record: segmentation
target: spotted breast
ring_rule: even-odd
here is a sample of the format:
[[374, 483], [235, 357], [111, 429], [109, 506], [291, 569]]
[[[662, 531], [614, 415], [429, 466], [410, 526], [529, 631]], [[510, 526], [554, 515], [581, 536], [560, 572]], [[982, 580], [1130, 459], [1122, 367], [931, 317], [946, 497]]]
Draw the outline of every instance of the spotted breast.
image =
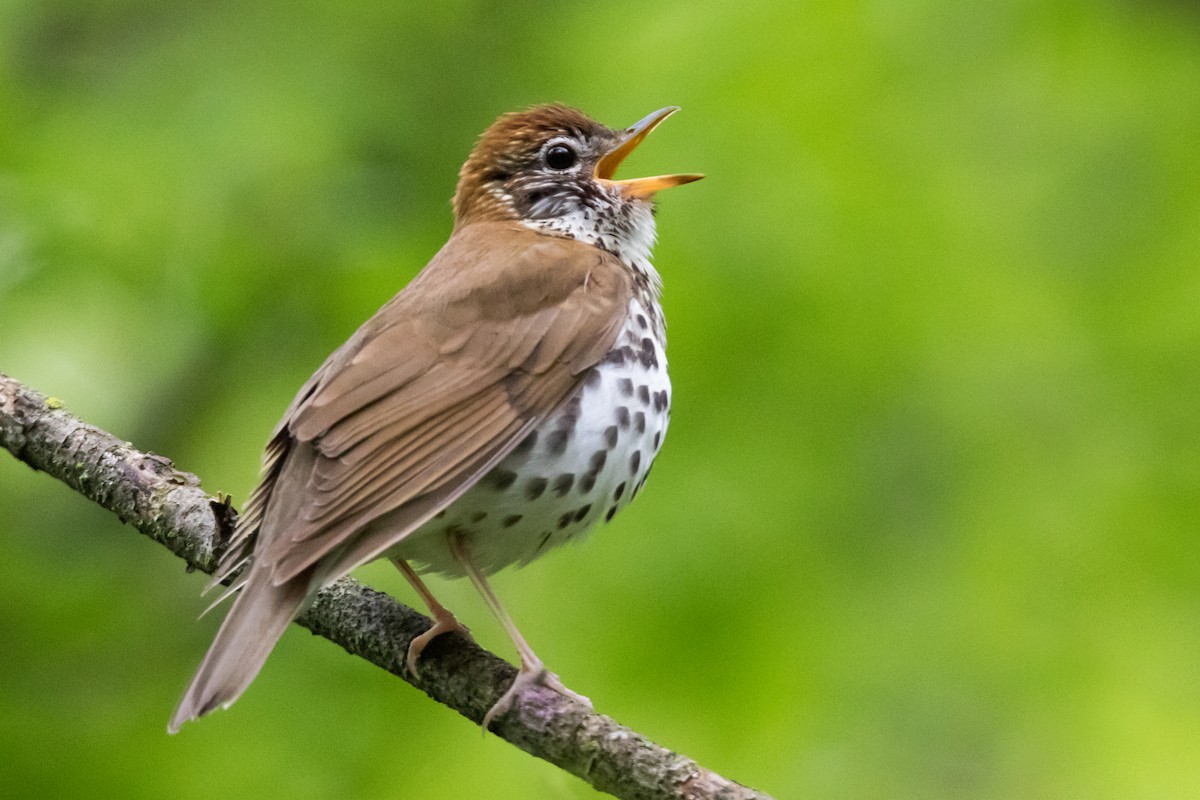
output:
[[503, 461], [458, 500], [395, 547], [391, 555], [417, 562], [419, 571], [458, 577], [464, 572], [448, 546], [452, 534], [465, 535], [471, 542], [477, 565], [490, 574], [514, 564], [525, 564], [566, 542], [580, 539], [595, 522], [611, 520], [640, 490], [661, 447], [669, 421], [671, 391], [664, 348], [665, 337], [661, 309], [652, 297], [639, 297], [630, 302], [628, 316], [616, 342], [601, 363], [590, 369], [576, 394], [532, 432]]

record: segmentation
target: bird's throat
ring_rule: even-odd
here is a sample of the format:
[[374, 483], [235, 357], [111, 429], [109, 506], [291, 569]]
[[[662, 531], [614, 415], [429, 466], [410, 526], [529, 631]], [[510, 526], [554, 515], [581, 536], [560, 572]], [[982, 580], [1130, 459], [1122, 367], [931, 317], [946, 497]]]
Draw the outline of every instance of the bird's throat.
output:
[[649, 260], [656, 240], [656, 228], [652, 205], [644, 201], [629, 201], [598, 208], [582, 204], [568, 213], [548, 218], [523, 220], [524, 225], [540, 232], [571, 238], [599, 247], [611, 253], [636, 272], [646, 277], [657, 293], [661, 285], [660, 277]]

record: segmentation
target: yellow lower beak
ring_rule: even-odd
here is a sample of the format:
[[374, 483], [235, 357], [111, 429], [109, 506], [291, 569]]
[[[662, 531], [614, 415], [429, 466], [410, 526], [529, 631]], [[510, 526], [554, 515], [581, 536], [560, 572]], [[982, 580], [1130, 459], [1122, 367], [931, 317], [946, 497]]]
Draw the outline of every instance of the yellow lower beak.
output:
[[618, 166], [645, 138], [653, 129], [670, 115], [679, 110], [677, 106], [669, 106], [652, 113], [628, 129], [625, 136], [617, 146], [606, 154], [597, 162], [594, 173], [596, 179], [618, 187], [624, 194], [634, 197], [647, 198], [664, 189], [692, 182], [701, 179], [703, 175], [694, 173], [665, 175], [643, 178], [619, 180], [611, 180]]

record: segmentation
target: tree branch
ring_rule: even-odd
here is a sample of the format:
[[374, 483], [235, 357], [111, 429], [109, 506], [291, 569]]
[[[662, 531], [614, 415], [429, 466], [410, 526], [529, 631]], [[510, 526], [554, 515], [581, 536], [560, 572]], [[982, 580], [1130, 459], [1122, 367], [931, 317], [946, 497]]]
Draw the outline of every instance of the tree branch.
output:
[[[204, 493], [194, 475], [176, 470], [169, 459], [141, 451], [63, 410], [61, 404], [0, 373], [0, 444], [31, 467], [54, 476], [184, 559], [190, 567], [212, 573], [231, 508]], [[492, 730], [510, 743], [585, 780], [599, 790], [630, 800], [770, 800], [769, 796], [737, 784], [556, 692], [537, 686], [522, 694], [513, 711], [496, 720]], [[432, 624], [425, 616], [348, 577], [322, 591], [313, 606], [296, 621], [301, 625], [404, 680], [478, 724], [514, 678], [516, 669], [499, 657], [452, 633], [438, 638], [423, 654], [420, 681], [406, 671], [403, 655], [412, 639]]]

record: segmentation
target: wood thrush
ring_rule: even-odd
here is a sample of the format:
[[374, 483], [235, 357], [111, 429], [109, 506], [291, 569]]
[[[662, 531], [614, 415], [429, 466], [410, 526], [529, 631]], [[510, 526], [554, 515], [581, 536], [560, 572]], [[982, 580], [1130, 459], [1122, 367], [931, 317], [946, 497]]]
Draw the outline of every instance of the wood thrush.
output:
[[461, 172], [454, 199], [455, 225], [450, 239], [420, 274], [331, 355], [295, 396], [267, 445], [263, 472], [210, 585], [232, 579], [233, 605], [169, 724], [169, 730], [235, 700], [253, 680], [286, 627], [322, 588], [367, 561], [386, 556], [397, 565], [431, 610], [436, 624], [411, 644], [406, 663], [415, 674], [421, 649], [441, 632], [466, 629], [430, 594], [417, 572], [469, 577], [511, 637], [521, 657], [518, 679], [484, 719], [484, 729], [532, 682], [572, 695], [533, 653], [489, 587], [486, 576], [507, 566], [527, 563], [613, 515], [637, 494], [664, 439], [671, 401], [659, 276], [648, 260], [655, 237], [653, 197], [657, 191], [702, 178], [694, 173], [615, 181], [617, 166], [675, 107], [660, 109], [626, 130], [611, 130], [570, 107], [547, 105], [500, 117], [481, 137]]

